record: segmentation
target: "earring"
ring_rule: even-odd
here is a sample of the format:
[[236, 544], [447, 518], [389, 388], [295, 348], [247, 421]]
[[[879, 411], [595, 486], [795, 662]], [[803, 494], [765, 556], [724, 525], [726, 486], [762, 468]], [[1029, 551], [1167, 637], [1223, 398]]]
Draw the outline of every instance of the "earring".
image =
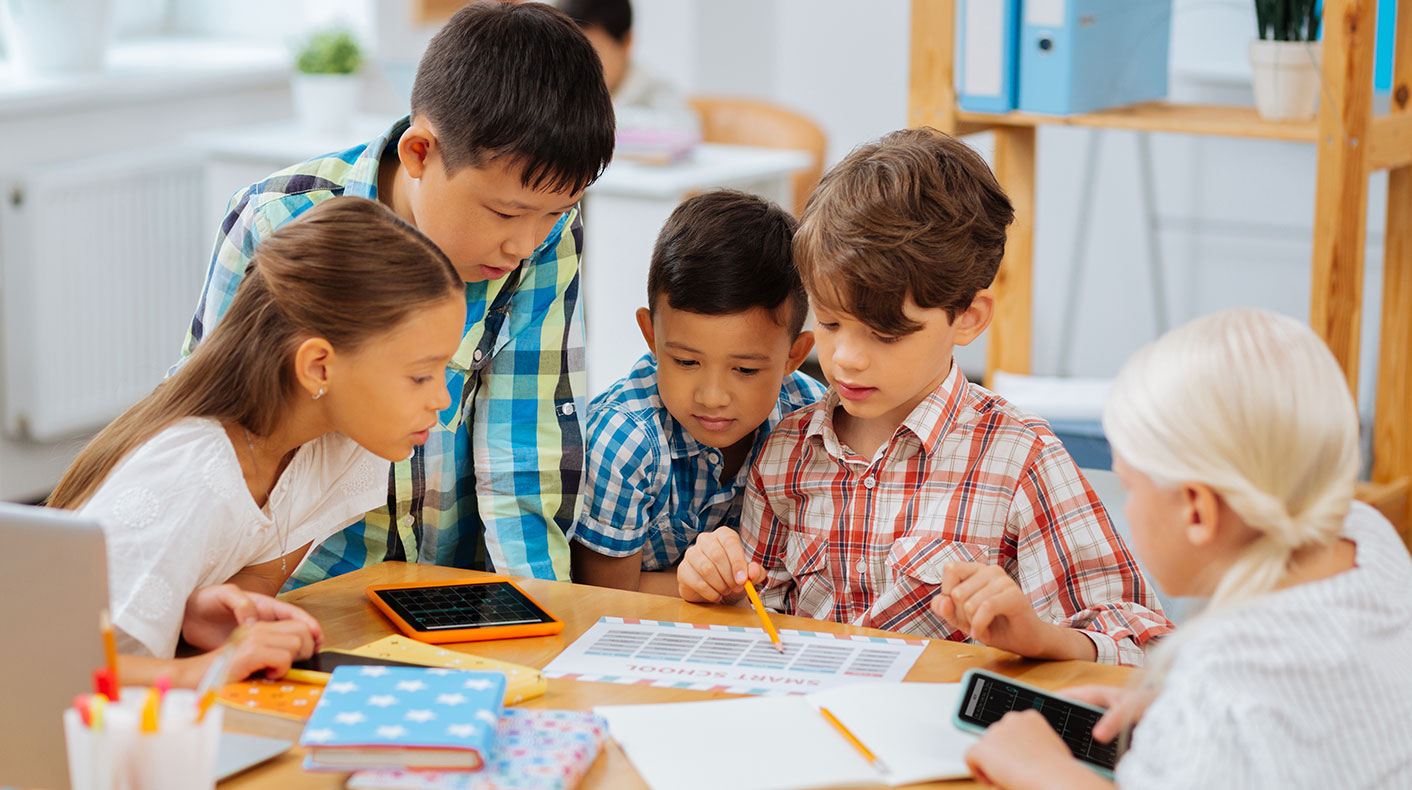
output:
[[317, 400], [325, 394], [326, 390], [324, 387], [320, 387], [316, 393], [312, 397], [313, 400]]

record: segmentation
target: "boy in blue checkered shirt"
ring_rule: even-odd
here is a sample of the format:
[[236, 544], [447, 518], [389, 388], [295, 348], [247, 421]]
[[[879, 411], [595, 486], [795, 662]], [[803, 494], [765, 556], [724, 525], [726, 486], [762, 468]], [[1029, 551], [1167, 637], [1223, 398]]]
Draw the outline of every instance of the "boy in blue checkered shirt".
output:
[[769, 201], [734, 190], [717, 190], [684, 201], [667, 220], [654, 248], [648, 279], [648, 306], [637, 310], [637, 319], [650, 353], [635, 364], [630, 373], [590, 403], [587, 432], [587, 477], [583, 505], [572, 535], [572, 562], [575, 581], [677, 596], [675, 565], [699, 533], [738, 523], [747, 472], [769, 431], [789, 412], [815, 402], [825, 391], [821, 384], [796, 370], [814, 344], [812, 332], [801, 331], [808, 309], [807, 298], [790, 253], [796, 219]]

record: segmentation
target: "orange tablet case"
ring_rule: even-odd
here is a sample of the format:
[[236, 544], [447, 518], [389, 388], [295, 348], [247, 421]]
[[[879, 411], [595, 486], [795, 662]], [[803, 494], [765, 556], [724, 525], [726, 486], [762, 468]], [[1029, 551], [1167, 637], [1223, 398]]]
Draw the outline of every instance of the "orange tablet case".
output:
[[[560, 634], [565, 625], [531, 596], [505, 576], [423, 582], [413, 582], [373, 585], [366, 588], [366, 593], [371, 602], [405, 635], [416, 640], [433, 644], [492, 640]], [[400, 615], [377, 593], [384, 590], [415, 589], [471, 585], [477, 584], [507, 584], [550, 618], [550, 622], [429, 631], [416, 629]]]

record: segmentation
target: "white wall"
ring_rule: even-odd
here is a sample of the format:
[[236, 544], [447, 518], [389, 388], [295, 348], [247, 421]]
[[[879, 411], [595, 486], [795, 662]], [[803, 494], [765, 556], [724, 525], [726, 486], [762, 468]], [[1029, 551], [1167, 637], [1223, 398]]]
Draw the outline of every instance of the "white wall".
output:
[[[899, 0], [635, 0], [637, 59], [657, 72], [673, 77], [685, 91], [729, 93], [777, 101], [814, 117], [828, 133], [830, 163], [855, 145], [906, 124], [910, 2]], [[1233, 305], [1260, 306], [1308, 318], [1315, 153], [1311, 145], [1152, 134], [1158, 236], [1165, 267], [1166, 303], [1172, 323]], [[1137, 178], [1137, 145], [1134, 133], [1104, 131], [1094, 173], [1096, 184], [1085, 279], [1065, 372], [1076, 375], [1111, 376], [1128, 354], [1156, 335], [1147, 254], [1147, 212]], [[1034, 373], [1055, 374], [1066, 360], [1059, 346], [1088, 142], [1092, 131], [1046, 127], [1040, 131], [1036, 227]], [[1247, 46], [1255, 31], [1253, 7], [1247, 0], [1174, 0], [1171, 97], [1184, 101], [1250, 103]], [[1365, 412], [1370, 409], [1379, 307], [1385, 180], [1375, 176], [1369, 208], [1362, 397]], [[959, 353], [964, 367], [973, 372], [984, 367], [984, 341]], [[991, 140], [982, 134], [970, 141], [988, 154]]]

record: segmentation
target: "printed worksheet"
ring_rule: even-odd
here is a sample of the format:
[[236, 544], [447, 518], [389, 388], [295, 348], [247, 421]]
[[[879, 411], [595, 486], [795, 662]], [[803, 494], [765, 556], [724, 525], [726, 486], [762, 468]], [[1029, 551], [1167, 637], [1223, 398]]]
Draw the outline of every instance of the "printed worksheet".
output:
[[928, 644], [922, 639], [886, 638], [783, 629], [779, 631], [785, 650], [782, 654], [773, 647], [763, 629], [756, 628], [603, 617], [542, 670], [547, 677], [752, 694], [809, 693], [834, 686], [863, 681], [902, 681]]

